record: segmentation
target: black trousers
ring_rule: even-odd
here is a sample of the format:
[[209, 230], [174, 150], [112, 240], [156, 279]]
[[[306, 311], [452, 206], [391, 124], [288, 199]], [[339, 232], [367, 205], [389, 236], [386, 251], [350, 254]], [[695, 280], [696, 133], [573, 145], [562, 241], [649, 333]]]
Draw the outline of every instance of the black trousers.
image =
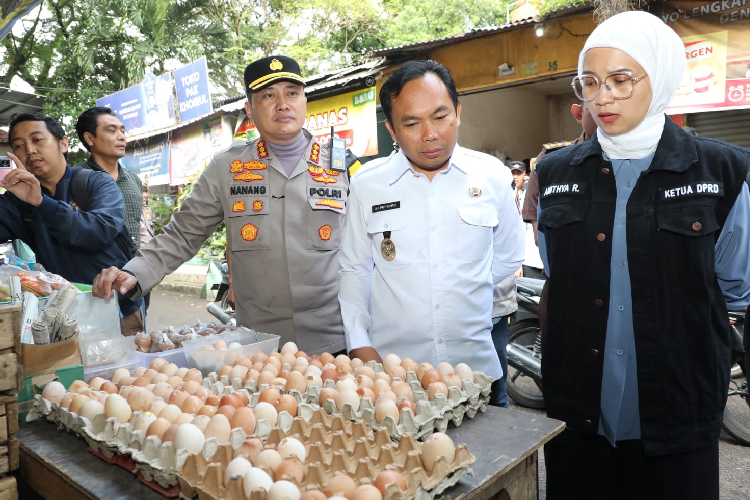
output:
[[662, 456], [646, 456], [641, 440], [619, 441], [614, 449], [604, 437], [583, 435], [567, 429], [544, 446], [544, 453], [547, 476], [547, 500], [719, 500], [719, 463], [718, 442], [706, 448], [682, 454]]

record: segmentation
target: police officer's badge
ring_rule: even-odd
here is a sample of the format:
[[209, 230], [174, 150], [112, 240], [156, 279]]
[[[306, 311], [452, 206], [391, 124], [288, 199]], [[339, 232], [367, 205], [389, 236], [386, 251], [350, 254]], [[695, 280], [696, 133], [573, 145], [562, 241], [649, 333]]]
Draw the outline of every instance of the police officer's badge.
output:
[[390, 239], [391, 231], [384, 231], [384, 238], [381, 244], [381, 253], [384, 259], [388, 261], [394, 260], [396, 253], [396, 248], [394, 242]]

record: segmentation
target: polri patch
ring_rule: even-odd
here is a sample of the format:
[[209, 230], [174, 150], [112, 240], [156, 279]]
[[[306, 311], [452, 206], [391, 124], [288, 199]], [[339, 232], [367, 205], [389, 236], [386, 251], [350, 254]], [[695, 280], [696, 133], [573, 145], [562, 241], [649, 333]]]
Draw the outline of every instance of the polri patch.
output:
[[372, 214], [376, 213], [400, 208], [400, 201], [396, 201], [372, 206]]
[[695, 196], [712, 196], [721, 197], [724, 195], [722, 183], [714, 182], [694, 182], [671, 188], [666, 188], [661, 190], [661, 200], [667, 200]]
[[548, 185], [541, 194], [542, 199], [549, 196], [560, 195], [584, 195], [585, 183], [572, 183], [563, 183]]

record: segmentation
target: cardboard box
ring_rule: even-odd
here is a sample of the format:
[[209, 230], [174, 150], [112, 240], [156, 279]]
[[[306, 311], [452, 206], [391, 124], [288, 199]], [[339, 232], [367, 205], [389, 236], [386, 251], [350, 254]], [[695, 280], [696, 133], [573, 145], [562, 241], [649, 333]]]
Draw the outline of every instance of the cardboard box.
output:
[[26, 415], [31, 408], [35, 394], [41, 394], [43, 386], [48, 383], [55, 380], [59, 381], [67, 388], [76, 380], [84, 380], [83, 366], [80, 363], [76, 365], [47, 370], [27, 376], [23, 380], [23, 387], [18, 396], [18, 414], [19, 420], [25, 420]]
[[82, 360], [79, 347], [78, 334], [67, 340], [53, 344], [43, 345], [24, 344], [18, 360], [23, 367], [24, 374], [38, 374], [38, 373], [70, 366], [82, 364]]

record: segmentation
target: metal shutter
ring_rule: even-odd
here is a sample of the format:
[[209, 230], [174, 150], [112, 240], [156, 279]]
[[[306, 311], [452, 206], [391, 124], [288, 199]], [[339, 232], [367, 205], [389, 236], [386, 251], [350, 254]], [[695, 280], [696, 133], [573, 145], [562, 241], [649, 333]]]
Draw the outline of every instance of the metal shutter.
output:
[[718, 139], [733, 144], [745, 147], [750, 147], [750, 109], [744, 109], [742, 110], [731, 110], [714, 112], [696, 113], [687, 115], [686, 125], [693, 128], [699, 135]]

